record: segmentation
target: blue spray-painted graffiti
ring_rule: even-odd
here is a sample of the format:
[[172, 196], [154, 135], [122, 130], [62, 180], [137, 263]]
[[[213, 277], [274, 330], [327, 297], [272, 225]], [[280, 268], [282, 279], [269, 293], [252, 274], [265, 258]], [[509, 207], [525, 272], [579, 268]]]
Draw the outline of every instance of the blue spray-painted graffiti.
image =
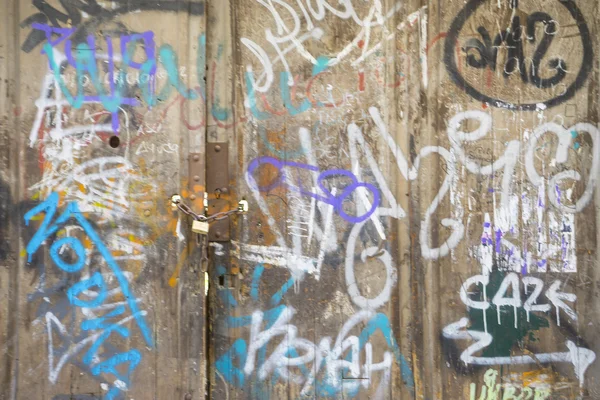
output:
[[[24, 218], [27, 225], [39, 214], [44, 212], [45, 216], [40, 226], [26, 247], [29, 262], [44, 242], [55, 234], [69, 222], [73, 220], [77, 222], [89, 238], [115, 278], [126, 301], [109, 312], [99, 317], [82, 321], [80, 325], [81, 330], [91, 334], [76, 346], [80, 350], [90, 342], [90, 348], [83, 357], [83, 363], [91, 367], [92, 375], [109, 374], [115, 377], [113, 385], [104, 398], [109, 400], [115, 398], [130, 386], [130, 376], [141, 361], [141, 352], [136, 349], [114, 355], [103, 361], [98, 360], [99, 349], [114, 332], [125, 338], [129, 338], [130, 330], [122, 325], [131, 320], [135, 321], [147, 345], [153, 348], [153, 338], [144, 318], [146, 312], [139, 309], [138, 301], [130, 290], [129, 281], [100, 237], [83, 215], [75, 202], [69, 203], [63, 213], [54, 220], [59, 202], [58, 193], [52, 193], [44, 202], [38, 205], [25, 214]], [[108, 285], [102, 273], [96, 272], [67, 289], [67, 296], [71, 305], [84, 309], [94, 310], [102, 306], [109, 296]], [[86, 264], [86, 251], [81, 241], [75, 237], [63, 237], [53, 242], [49, 249], [50, 258], [59, 269], [68, 273], [80, 272]], [[55, 369], [50, 356], [50, 381], [55, 382], [58, 373], [66, 358], [63, 356]], [[63, 259], [61, 250], [70, 249], [76, 258], [75, 262], [68, 262]], [[126, 305], [132, 314], [116, 323], [110, 322], [111, 319], [126, 313]], [[119, 372], [116, 366], [128, 364], [127, 373]], [[52, 316], [47, 315], [47, 320], [49, 324]], [[114, 303], [105, 308], [110, 309]], [[82, 298], [84, 294], [87, 299]]]
[[[215, 366], [227, 384], [242, 388], [249, 382], [253, 382], [251, 389], [257, 398], [268, 398], [268, 386], [273, 386], [278, 379], [302, 386], [302, 395], [331, 398], [343, 393], [346, 398], [356, 397], [361, 388], [368, 388], [375, 379], [374, 374], [380, 372], [378, 392], [386, 389], [389, 382], [393, 359], [400, 366], [402, 379], [410, 390], [414, 389], [413, 375], [395, 340], [388, 318], [385, 314], [368, 311], [360, 311], [349, 319], [341, 329], [335, 342], [328, 337], [322, 338], [318, 345], [308, 340], [297, 337], [297, 327], [289, 323], [296, 311], [290, 306], [280, 305], [284, 295], [295, 282], [292, 276], [271, 298], [272, 308], [265, 312], [258, 311], [246, 316], [227, 316], [226, 321], [230, 329], [249, 326], [251, 331], [249, 341], [239, 337], [227, 351], [216, 360]], [[378, 331], [382, 334], [388, 350], [384, 352], [383, 362], [373, 363], [373, 346], [370, 340]], [[253, 301], [258, 301], [260, 281], [266, 268], [262, 265], [257, 265], [254, 270], [251, 286], [250, 296]], [[228, 288], [218, 289], [219, 296], [231, 313], [238, 304]], [[267, 358], [267, 347], [277, 335], [284, 338]], [[350, 332], [360, 324], [366, 324], [358, 336], [351, 336]], [[360, 378], [341, 382], [340, 376]], [[216, 270], [221, 275], [225, 274], [225, 269], [221, 267]], [[364, 363], [361, 364], [361, 355], [364, 351]], [[248, 380], [252, 376], [256, 376], [259, 380]], [[264, 321], [265, 329], [261, 329]]]
[[[334, 169], [320, 172], [319, 167], [297, 162], [280, 160], [276, 158], [264, 156], [253, 160], [248, 167], [247, 175], [249, 183], [261, 192], [267, 192], [281, 186], [333, 206], [337, 213], [346, 220], [352, 223], [358, 223], [366, 220], [373, 214], [379, 205], [380, 201], [380, 194], [378, 190], [374, 185], [363, 182], [359, 182], [357, 177], [348, 170]], [[364, 214], [356, 216], [347, 214], [344, 209], [343, 204], [358, 188], [363, 188], [372, 194], [372, 199], [371, 204], [367, 206], [368, 210]], [[303, 187], [302, 182], [297, 182], [297, 185], [292, 184], [286, 177], [284, 167], [289, 167], [302, 169], [311, 172], [319, 172], [317, 180], [317, 185], [324, 195], [315, 192]], [[278, 172], [277, 177], [270, 183], [262, 186], [258, 184], [254, 176], [254, 172], [262, 165], [270, 165], [276, 168]], [[333, 193], [326, 185], [328, 180], [335, 177], [344, 177], [350, 179], [350, 183], [342, 189], [341, 194]]]
[[[198, 51], [196, 71], [200, 87], [189, 90], [181, 80], [177, 55], [171, 46], [167, 44], [160, 45], [157, 52], [153, 32], [149, 31], [119, 37], [120, 45], [120, 54], [116, 54], [113, 44], [113, 37], [105, 36], [106, 54], [99, 54], [97, 50], [99, 46], [94, 35], [89, 35], [86, 42], [76, 44], [74, 53], [71, 36], [76, 32], [76, 28], [58, 28], [34, 22], [32, 28], [44, 32], [47, 39], [41, 52], [47, 56], [50, 68], [58, 85], [69, 104], [75, 108], [80, 108], [84, 102], [97, 102], [102, 104], [104, 108], [112, 114], [112, 127], [114, 132], [118, 132], [119, 125], [118, 112], [122, 105], [135, 106], [140, 104], [138, 97], [128, 97], [127, 74], [130, 69], [139, 71], [140, 75], [138, 85], [141, 91], [141, 98], [150, 107], [157, 105], [157, 101], [167, 99], [174, 89], [184, 98], [190, 100], [201, 98], [206, 102], [205, 85], [206, 39], [203, 33], [198, 38]], [[76, 95], [71, 94], [62, 75], [63, 68], [68, 65], [76, 70]], [[156, 85], [157, 69], [159, 63], [166, 69], [167, 83], [157, 95]], [[90, 81], [97, 94], [91, 95], [85, 94], [84, 87], [85, 78]], [[133, 55], [141, 49], [145, 58], [144, 62], [136, 62]], [[103, 78], [98, 64], [99, 60], [105, 62], [107, 71]], [[63, 43], [64, 56], [56, 47]], [[120, 60], [119, 69], [115, 65], [115, 60]], [[109, 87], [105, 87], [106, 82]]]
[[290, 88], [295, 91], [296, 83], [296, 79], [291, 79], [289, 71], [282, 71], [279, 75], [279, 85], [281, 100], [285, 109], [282, 111], [275, 111], [269, 106], [264, 93], [259, 93], [265, 106], [266, 111], [259, 110], [257, 98], [257, 86], [253, 71], [246, 72], [245, 77], [247, 99], [249, 108], [253, 116], [258, 120], [266, 120], [273, 116], [287, 114], [294, 116], [301, 114], [313, 108], [334, 107], [340, 107], [347, 99], [336, 101], [333, 99], [331, 93], [328, 93], [329, 100], [325, 102], [314, 99], [311, 90], [316, 80], [321, 76], [331, 71], [327, 71], [329, 58], [325, 56], [319, 56], [315, 65], [313, 65], [311, 77], [306, 84], [306, 90], [305, 97], [298, 106], [294, 105], [292, 98], [293, 93]]

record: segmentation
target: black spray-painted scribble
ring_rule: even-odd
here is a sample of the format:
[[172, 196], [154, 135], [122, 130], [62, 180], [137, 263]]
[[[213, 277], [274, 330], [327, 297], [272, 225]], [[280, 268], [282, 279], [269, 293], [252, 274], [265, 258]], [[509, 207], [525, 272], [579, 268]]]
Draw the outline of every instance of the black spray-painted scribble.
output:
[[[573, 97], [584, 84], [592, 68], [594, 56], [591, 37], [584, 16], [573, 0], [559, 0], [560, 4], [565, 7], [576, 23], [583, 48], [581, 67], [574, 80], [563, 93], [555, 97], [551, 97], [543, 101], [517, 103], [509, 100], [496, 98], [477, 89], [467, 81], [459, 69], [455, 48], [456, 44], [463, 46], [461, 50], [465, 53], [467, 66], [476, 69], [490, 68], [492, 72], [502, 67], [504, 78], [518, 71], [523, 82], [528, 83], [540, 89], [547, 89], [563, 81], [567, 74], [567, 64], [562, 58], [554, 57], [547, 61], [548, 68], [556, 71], [553, 77], [543, 79], [540, 75], [540, 68], [552, 42], [557, 39], [558, 26], [555, 20], [546, 12], [536, 12], [529, 15], [526, 21], [521, 21], [519, 16], [513, 15], [509, 29], [503, 30], [495, 37], [493, 41], [487, 29], [481, 26], [477, 30], [481, 39], [471, 38], [464, 43], [460, 41], [461, 32], [469, 19], [488, 0], [471, 0], [458, 14], [449, 28], [444, 50], [444, 61], [449, 74], [456, 84], [474, 98], [496, 107], [528, 111], [555, 106]], [[538, 23], [544, 23], [544, 34], [540, 40], [530, 62], [526, 62], [523, 47], [524, 39], [534, 45], [539, 39], [535, 34], [535, 28]], [[507, 58], [504, 65], [498, 65], [498, 49], [504, 45], [507, 49]], [[516, 9], [519, 3], [515, 1], [510, 5]], [[526, 23], [526, 30], [524, 33], [521, 23]]]
[[[202, 15], [204, 11], [204, 3], [195, 1], [156, 0], [152, 1], [140, 0], [113, 0], [117, 7], [109, 9], [103, 7], [95, 0], [60, 0], [64, 12], [53, 7], [44, 0], [33, 0], [33, 4], [40, 12], [32, 15], [21, 22], [21, 28], [31, 27], [33, 23], [47, 24], [55, 28], [77, 27], [72, 40], [76, 43], [83, 42], [88, 34], [96, 31], [97, 27], [104, 23], [111, 21], [118, 16], [132, 12], [141, 11], [153, 11], [186, 12], [192, 15]], [[46, 40], [46, 35], [41, 31], [34, 29], [28, 35], [21, 48], [24, 52], [30, 52]], [[130, 31], [122, 24], [118, 23], [116, 28], [120, 31], [127, 33]], [[83, 20], [82, 13], [88, 14], [90, 18]]]

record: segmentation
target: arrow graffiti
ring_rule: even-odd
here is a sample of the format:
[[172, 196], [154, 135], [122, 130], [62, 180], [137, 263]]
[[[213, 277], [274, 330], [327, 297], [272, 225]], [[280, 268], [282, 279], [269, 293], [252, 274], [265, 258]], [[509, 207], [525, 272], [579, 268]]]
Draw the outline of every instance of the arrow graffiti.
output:
[[575, 374], [579, 380], [580, 386], [583, 387], [585, 372], [590, 365], [595, 361], [596, 357], [595, 353], [589, 349], [577, 347], [575, 343], [567, 340], [566, 345], [569, 351], [565, 352], [547, 353], [506, 357], [477, 357], [472, 355], [490, 345], [493, 339], [491, 334], [479, 331], [465, 330], [469, 322], [469, 318], [462, 318], [457, 322], [451, 323], [443, 329], [443, 334], [445, 338], [456, 340], [475, 340], [476, 342], [463, 351], [460, 358], [465, 364], [486, 365], [506, 365], [540, 363], [559, 363], [564, 362], [573, 363]]

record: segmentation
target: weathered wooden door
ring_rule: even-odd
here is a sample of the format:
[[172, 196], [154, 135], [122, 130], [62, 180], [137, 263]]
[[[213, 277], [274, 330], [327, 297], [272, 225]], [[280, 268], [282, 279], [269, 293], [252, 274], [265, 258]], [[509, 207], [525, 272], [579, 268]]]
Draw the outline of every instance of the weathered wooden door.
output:
[[205, 391], [205, 279], [200, 248], [190, 236], [187, 217], [171, 209], [170, 196], [179, 192], [202, 213], [204, 186], [206, 12], [204, 3], [180, 1], [2, 1], [2, 148], [0, 239], [2, 243], [0, 281], [0, 399], [201, 399]]
[[[1, 72], [0, 273], [0, 399], [486, 399], [600, 399], [598, 352], [598, 252], [600, 147], [598, 69], [598, 2], [578, 0], [361, 0], [61, 1], [2, 0]], [[174, 193], [195, 213], [211, 217], [208, 236], [192, 233], [192, 218], [170, 203]], [[235, 213], [239, 200], [248, 202], [248, 212]]]

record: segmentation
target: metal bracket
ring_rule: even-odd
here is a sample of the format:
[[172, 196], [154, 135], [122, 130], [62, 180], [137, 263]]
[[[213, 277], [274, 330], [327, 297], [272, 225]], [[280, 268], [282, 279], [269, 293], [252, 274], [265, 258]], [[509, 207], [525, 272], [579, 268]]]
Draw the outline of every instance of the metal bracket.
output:
[[[206, 190], [208, 194], [208, 215], [217, 214], [215, 213], [229, 211], [230, 207], [229, 172], [228, 142], [214, 142], [206, 144]], [[228, 217], [224, 219], [215, 221], [211, 225], [208, 236], [209, 241], [222, 242], [230, 240], [230, 222]]]
[[191, 206], [197, 213], [202, 214], [204, 210], [204, 188], [203, 183], [204, 179], [203, 175], [205, 172], [204, 155], [199, 153], [189, 153], [188, 167], [189, 179], [188, 185], [190, 194], [188, 199], [192, 202]]

